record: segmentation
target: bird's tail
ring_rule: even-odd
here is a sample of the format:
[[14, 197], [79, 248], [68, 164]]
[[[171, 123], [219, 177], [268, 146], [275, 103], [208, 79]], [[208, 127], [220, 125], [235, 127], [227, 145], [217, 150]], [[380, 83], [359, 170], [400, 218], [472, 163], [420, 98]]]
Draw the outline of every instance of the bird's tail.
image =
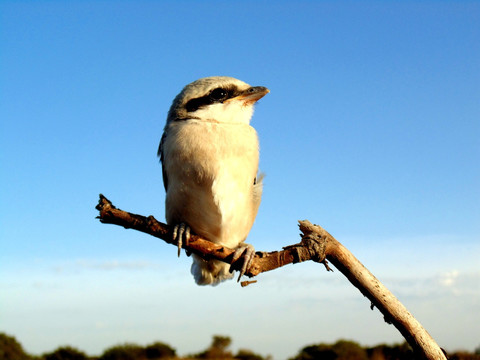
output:
[[193, 254], [193, 261], [191, 269], [191, 272], [195, 280], [198, 285], [217, 285], [224, 280], [231, 279], [234, 274], [229, 272], [230, 264], [225, 263], [217, 260], [206, 261], [199, 257]]

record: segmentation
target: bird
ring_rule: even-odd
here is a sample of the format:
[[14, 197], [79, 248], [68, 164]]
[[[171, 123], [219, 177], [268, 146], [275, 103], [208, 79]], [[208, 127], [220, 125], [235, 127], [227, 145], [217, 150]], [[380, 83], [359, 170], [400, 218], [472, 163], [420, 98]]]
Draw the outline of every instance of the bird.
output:
[[[262, 175], [258, 174], [259, 158], [259, 142], [256, 130], [250, 125], [255, 103], [269, 92], [268, 88], [261, 86], [251, 86], [244, 82], [235, 78], [226, 76], [213, 76], [199, 79], [185, 86], [172, 102], [158, 149], [158, 154], [162, 167], [163, 181], [166, 193], [165, 202], [166, 223], [173, 227], [173, 240], [177, 242], [179, 257], [183, 242], [187, 244], [192, 232], [216, 244], [235, 249], [234, 262], [242, 258], [243, 263], [238, 280], [246, 273], [256, 253], [253, 245], [244, 243], [252, 227], [260, 205], [262, 193]], [[191, 271], [197, 285], [217, 285], [222, 281], [233, 278], [233, 270], [229, 264], [216, 260], [205, 260], [193, 253]]]

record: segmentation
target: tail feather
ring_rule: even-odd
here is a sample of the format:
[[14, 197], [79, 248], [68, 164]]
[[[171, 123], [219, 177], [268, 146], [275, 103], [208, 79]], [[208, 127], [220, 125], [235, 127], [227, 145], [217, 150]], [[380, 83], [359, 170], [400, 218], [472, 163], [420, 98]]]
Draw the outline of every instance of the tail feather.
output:
[[217, 285], [224, 280], [231, 279], [234, 274], [229, 272], [230, 264], [225, 263], [217, 260], [206, 261], [199, 257], [195, 255], [192, 255], [193, 259], [192, 267], [191, 268], [191, 272], [194, 277], [195, 281], [198, 285]]

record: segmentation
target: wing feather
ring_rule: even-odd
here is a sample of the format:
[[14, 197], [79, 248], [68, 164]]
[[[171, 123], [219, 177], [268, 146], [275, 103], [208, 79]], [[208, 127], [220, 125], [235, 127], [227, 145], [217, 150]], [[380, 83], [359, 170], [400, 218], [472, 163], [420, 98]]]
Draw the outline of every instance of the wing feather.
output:
[[160, 161], [162, 165], [162, 171], [163, 181], [165, 189], [166, 192], [168, 188], [168, 176], [166, 170], [164, 155], [164, 145], [166, 140], [167, 134], [167, 130], [165, 130], [162, 136], [159, 146], [157, 154], [160, 159]]

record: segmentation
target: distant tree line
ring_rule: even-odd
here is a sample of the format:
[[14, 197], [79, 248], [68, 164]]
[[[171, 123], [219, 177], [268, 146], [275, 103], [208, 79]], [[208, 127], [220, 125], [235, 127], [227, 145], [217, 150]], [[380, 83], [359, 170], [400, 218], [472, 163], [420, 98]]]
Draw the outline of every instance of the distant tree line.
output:
[[[89, 356], [82, 351], [70, 346], [60, 347], [51, 352], [40, 355], [32, 355], [25, 352], [22, 346], [15, 338], [4, 333], [0, 333], [0, 360], [179, 360], [200, 359], [245, 360], [272, 360], [271, 356], [265, 357], [247, 349], [241, 349], [235, 354], [229, 350], [232, 340], [227, 336], [214, 335], [210, 347], [199, 353], [178, 357], [175, 349], [164, 343], [158, 342], [145, 346], [129, 343], [114, 346], [107, 349], [99, 356]], [[333, 344], [327, 344], [323, 343], [307, 346], [300, 350], [298, 354], [288, 360], [417, 360], [407, 343], [392, 345], [384, 344], [366, 348], [353, 341], [340, 340]], [[480, 345], [473, 354], [465, 351], [448, 354], [449, 360], [480, 360]]]

